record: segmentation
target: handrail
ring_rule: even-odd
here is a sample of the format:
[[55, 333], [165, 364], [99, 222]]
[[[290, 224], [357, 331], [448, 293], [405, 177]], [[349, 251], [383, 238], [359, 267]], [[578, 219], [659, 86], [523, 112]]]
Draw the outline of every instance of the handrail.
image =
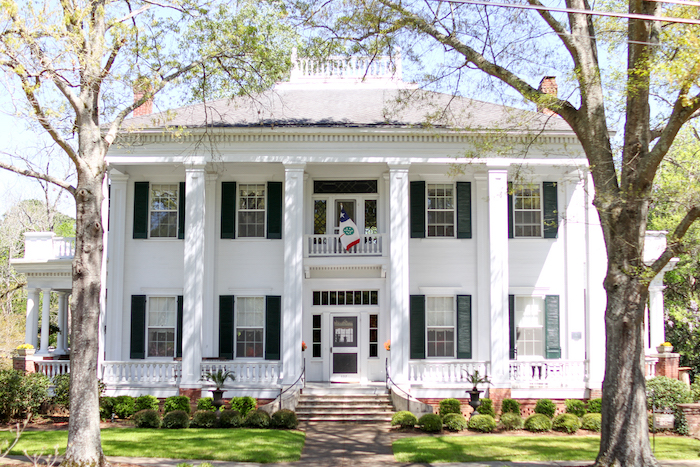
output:
[[292, 388], [296, 386], [299, 381], [303, 379], [302, 386], [302, 388], [305, 388], [305, 358], [303, 358], [301, 374], [300, 375], [295, 382], [290, 385], [287, 389], [282, 390], [282, 388], [280, 388], [280, 393], [278, 397], [279, 401], [279, 410], [281, 410], [282, 406], [281, 407], [282, 401], [282, 395], [288, 391]]
[[385, 373], [386, 377], [385, 379], [385, 383], [387, 390], [391, 390], [392, 385], [407, 396], [406, 401], [407, 406], [406, 409], [408, 412], [410, 401], [411, 395], [403, 389], [396, 383], [393, 380], [390, 375], [389, 367], [388, 362], [388, 357], [385, 360]]

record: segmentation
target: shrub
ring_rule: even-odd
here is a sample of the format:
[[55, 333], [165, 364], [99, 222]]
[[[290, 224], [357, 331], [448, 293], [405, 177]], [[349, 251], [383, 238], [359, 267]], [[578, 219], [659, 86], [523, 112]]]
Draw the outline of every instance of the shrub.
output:
[[171, 429], [188, 428], [190, 421], [187, 412], [180, 410], [170, 410], [163, 418], [162, 423], [162, 427], [167, 429]]
[[696, 377], [691, 385], [691, 388], [690, 388], [692, 400], [693, 402], [697, 402], [700, 401], [700, 377]]
[[536, 403], [535, 412], [537, 414], [541, 414], [546, 416], [551, 419], [554, 415], [556, 411], [556, 407], [554, 403], [549, 399], [541, 399]]
[[208, 410], [197, 410], [193, 415], [190, 425], [190, 427], [197, 428], [212, 428], [216, 427], [217, 423], [217, 417], [215, 412]]
[[502, 401], [501, 412], [503, 414], [512, 413], [521, 416], [521, 410], [520, 403], [513, 399], [505, 399]]
[[565, 401], [566, 407], [566, 413], [572, 414], [578, 417], [583, 417], [586, 413], [586, 405], [583, 401], [575, 399], [568, 399]]
[[291, 410], [287, 409], [282, 409], [272, 414], [270, 424], [271, 428], [294, 429], [298, 427], [299, 422], [295, 412]]
[[53, 403], [66, 408], [69, 408], [70, 379], [70, 374], [61, 374], [53, 377], [52, 382], [54, 389]]
[[206, 398], [201, 398], [197, 400], [197, 409], [198, 411], [203, 410], [214, 411], [217, 409], [216, 408], [213, 404], [213, 398], [209, 397], [204, 397]]
[[692, 398], [691, 394], [686, 385], [681, 381], [663, 376], [657, 376], [646, 381], [647, 395], [647, 404], [649, 410], [667, 409], [676, 412], [677, 404], [682, 403], [691, 402]]
[[423, 431], [428, 432], [438, 432], [442, 431], [442, 420], [439, 415], [433, 414], [425, 414], [418, 420], [418, 424]]
[[106, 396], [101, 398], [99, 403], [100, 407], [100, 419], [105, 420], [111, 419], [113, 412], [114, 412], [115, 398]]
[[392, 417], [391, 426], [399, 426], [402, 428], [412, 428], [419, 423], [415, 415], [409, 411], [397, 411]]
[[439, 406], [439, 416], [443, 417], [450, 413], [461, 414], [461, 404], [459, 400], [452, 398], [447, 398], [449, 399], [444, 399], [440, 401]]
[[135, 413], [133, 417], [134, 423], [137, 428], [160, 428], [162, 422], [161, 418], [159, 414], [156, 410], [150, 409], [145, 409]]
[[242, 397], [233, 397], [230, 402], [231, 409], [236, 410], [245, 418], [248, 414], [248, 413], [256, 408], [257, 403], [255, 399], [249, 396]]
[[493, 406], [492, 400], [488, 398], [483, 398], [485, 399], [481, 399], [481, 405], [477, 407], [476, 411], [482, 415], [488, 415], [495, 419], [496, 414]]
[[685, 436], [689, 435], [689, 428], [687, 420], [685, 415], [681, 409], [677, 409], [674, 415], [674, 429], [676, 433], [680, 435]]
[[496, 428], [497, 424], [494, 418], [489, 415], [478, 414], [472, 416], [469, 421], [468, 426], [470, 430], [488, 433], [492, 432]]
[[468, 424], [467, 420], [462, 414], [452, 413], [448, 413], [443, 418], [443, 425], [447, 430], [452, 431], [461, 431], [467, 428]]
[[244, 423], [245, 426], [251, 428], [268, 428], [270, 425], [271, 418], [269, 414], [261, 410], [251, 410], [245, 418]]
[[133, 397], [126, 395], [122, 395], [115, 398], [113, 410], [117, 417], [121, 419], [127, 419], [134, 415], [135, 411], [135, 402]]
[[519, 414], [511, 412], [505, 412], [500, 418], [500, 424], [504, 430], [512, 430], [521, 429], [523, 426], [523, 419]]
[[135, 399], [135, 411], [138, 412], [145, 410], [151, 410], [158, 411], [159, 405], [159, 401], [155, 396], [149, 395], [141, 395]]
[[602, 420], [602, 415], [599, 413], [591, 413], [585, 414], [582, 418], [582, 422], [581, 427], [586, 430], [597, 432], [601, 432]]
[[590, 399], [587, 404], [587, 409], [588, 413], [596, 413], [600, 414], [602, 411], [602, 399], [600, 398], [596, 398], [594, 399]]
[[524, 428], [529, 431], [534, 432], [541, 432], [550, 431], [552, 427], [552, 423], [549, 417], [543, 414], [536, 413], [527, 418], [524, 423]]
[[243, 425], [243, 418], [240, 413], [236, 410], [225, 410], [221, 412], [219, 422], [220, 426], [224, 428], [234, 428], [239, 427]]
[[189, 414], [191, 410], [190, 403], [190, 399], [186, 396], [171, 396], [166, 399], [164, 405], [163, 409], [165, 414], [166, 414], [172, 411], [179, 410], [183, 411], [187, 414]]
[[41, 373], [32, 373], [26, 374], [20, 371], [8, 369], [9, 370], [0, 370], [0, 420], [6, 420], [22, 418], [29, 414], [37, 415], [42, 404], [49, 400], [48, 390], [50, 379]]
[[581, 427], [581, 423], [578, 416], [571, 413], [564, 413], [566, 414], [561, 414], [555, 417], [552, 422], [552, 430], [559, 431], [571, 434], [577, 432]]

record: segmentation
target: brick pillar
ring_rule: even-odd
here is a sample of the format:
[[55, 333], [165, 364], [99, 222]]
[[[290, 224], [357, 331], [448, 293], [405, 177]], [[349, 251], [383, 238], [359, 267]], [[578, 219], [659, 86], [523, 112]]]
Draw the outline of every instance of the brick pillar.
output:
[[589, 399], [593, 399], [602, 398], [602, 389], [590, 389], [589, 392]]
[[700, 403], [690, 403], [686, 404], [678, 404], [678, 408], [681, 409], [686, 419], [689, 431], [689, 436], [696, 437], [700, 436]]
[[32, 373], [36, 372], [35, 364], [31, 356], [13, 356], [13, 369], [16, 370], [22, 371], [26, 373]]
[[511, 398], [511, 388], [490, 388], [488, 392], [488, 397], [492, 400], [494, 411], [498, 414], [501, 412], [502, 400]]
[[679, 379], [679, 370], [680, 354], [676, 353], [661, 353], [656, 355], [658, 357], [658, 361], [656, 364], [656, 371], [655, 369], [656, 376], [665, 376], [674, 379]]

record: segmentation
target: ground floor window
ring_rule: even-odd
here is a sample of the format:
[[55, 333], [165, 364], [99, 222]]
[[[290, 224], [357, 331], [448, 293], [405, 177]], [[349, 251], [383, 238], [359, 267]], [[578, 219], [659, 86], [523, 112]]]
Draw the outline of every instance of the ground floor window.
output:
[[545, 349], [544, 334], [544, 297], [516, 296], [514, 313], [516, 338], [517, 353], [518, 357], [534, 357], [543, 358]]
[[175, 351], [177, 314], [177, 297], [149, 297], [147, 329], [148, 342], [148, 357], [175, 357]]
[[427, 357], [454, 357], [455, 353], [455, 308], [454, 297], [428, 297], [426, 301], [427, 339]]

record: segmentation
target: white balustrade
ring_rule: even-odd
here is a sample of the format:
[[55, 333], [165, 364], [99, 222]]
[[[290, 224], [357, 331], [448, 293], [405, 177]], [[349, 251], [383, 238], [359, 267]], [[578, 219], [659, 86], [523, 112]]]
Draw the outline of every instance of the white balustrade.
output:
[[69, 360], [36, 360], [35, 363], [37, 367], [37, 371], [45, 375], [50, 378], [58, 375], [70, 373], [70, 364]]
[[485, 376], [489, 374], [490, 366], [488, 362], [475, 362], [459, 360], [418, 360], [409, 362], [409, 383], [451, 383], [470, 384], [467, 378], [477, 370], [480, 376]]
[[647, 379], [652, 378], [656, 376], [656, 366], [658, 362], [658, 358], [654, 357], [646, 356], [645, 359], [645, 375]]
[[331, 56], [326, 59], [320, 60], [305, 58], [298, 58], [293, 60], [294, 68], [292, 72], [292, 78], [300, 79], [337, 77], [348, 78], [362, 78], [366, 79], [377, 78], [390, 78], [395, 75], [400, 68], [400, 56], [393, 62], [389, 56], [371, 57], [355, 57]]
[[53, 237], [53, 245], [54, 257], [58, 259], [73, 258], [75, 254], [75, 237]]
[[554, 360], [543, 360], [541, 361], [514, 361], [510, 362], [510, 379], [512, 388], [577, 388], [584, 387], [587, 374], [586, 361]]
[[53, 232], [28, 232], [24, 234], [25, 238], [25, 246], [24, 259], [29, 261], [38, 260], [42, 261], [56, 259], [66, 259], [73, 258], [75, 254], [75, 238], [71, 237], [56, 237]]
[[339, 235], [307, 235], [305, 244], [306, 248], [305, 253], [307, 257], [322, 256], [381, 256], [383, 253], [383, 234], [365, 234], [360, 236], [360, 242], [356, 245], [347, 250], [343, 246]]
[[113, 361], [111, 362], [104, 362], [102, 366], [102, 380], [106, 385], [123, 384], [152, 384], [173, 385], [178, 384], [181, 374], [181, 366], [180, 362], [156, 362], [158, 361], [124, 362]]
[[280, 363], [266, 362], [262, 361], [260, 362], [203, 362], [201, 365], [201, 381], [207, 381], [207, 374], [211, 373], [215, 373], [219, 370], [230, 371], [236, 376], [233, 382], [227, 380], [227, 385], [277, 384], [279, 382], [280, 368]]

